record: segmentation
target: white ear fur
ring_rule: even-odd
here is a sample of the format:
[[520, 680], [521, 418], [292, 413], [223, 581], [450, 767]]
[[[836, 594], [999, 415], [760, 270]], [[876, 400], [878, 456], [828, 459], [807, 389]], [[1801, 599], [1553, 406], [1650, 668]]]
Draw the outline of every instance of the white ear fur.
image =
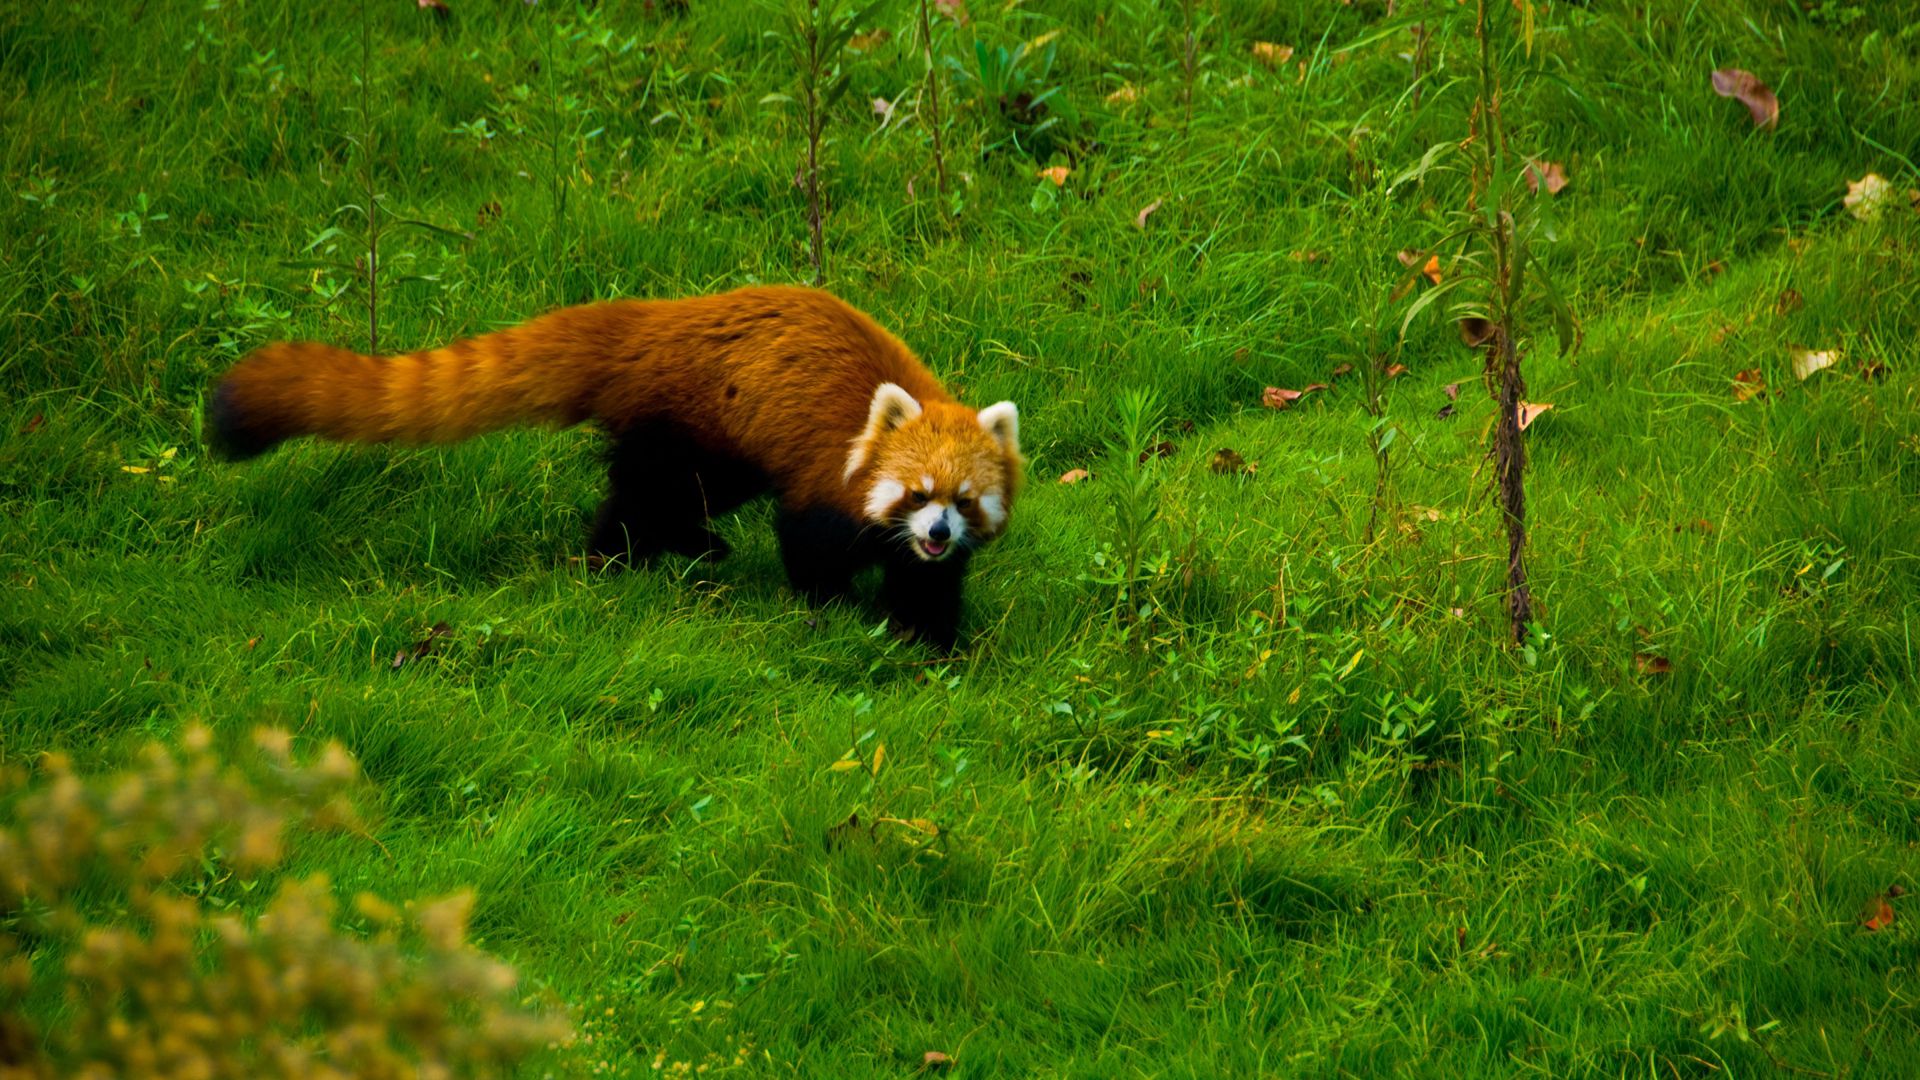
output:
[[982, 428], [995, 438], [1007, 454], [1019, 455], [1018, 416], [1017, 409], [1013, 401], [1003, 401], [979, 410], [978, 420]]
[[844, 470], [844, 476], [850, 480], [866, 462], [874, 441], [880, 436], [895, 430], [920, 416], [923, 410], [921, 404], [899, 385], [891, 382], [884, 382], [877, 387], [871, 400], [868, 420], [863, 430], [854, 440]]
[[891, 382], [884, 382], [877, 387], [872, 398], [865, 435], [870, 437], [889, 432], [920, 416], [922, 412], [922, 405], [900, 386]]

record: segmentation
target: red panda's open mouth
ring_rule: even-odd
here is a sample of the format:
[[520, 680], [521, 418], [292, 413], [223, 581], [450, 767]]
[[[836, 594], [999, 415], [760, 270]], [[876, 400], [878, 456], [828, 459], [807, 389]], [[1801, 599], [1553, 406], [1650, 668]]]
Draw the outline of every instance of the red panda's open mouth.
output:
[[938, 560], [944, 557], [951, 547], [950, 543], [914, 537], [912, 541], [914, 547], [921, 556], [929, 560]]

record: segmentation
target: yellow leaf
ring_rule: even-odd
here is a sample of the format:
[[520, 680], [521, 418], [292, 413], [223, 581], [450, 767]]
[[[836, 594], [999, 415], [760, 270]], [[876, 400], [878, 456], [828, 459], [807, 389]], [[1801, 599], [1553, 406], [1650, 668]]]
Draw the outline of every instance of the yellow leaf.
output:
[[873, 756], [871, 768], [872, 773], [877, 776], [881, 768], [885, 753], [884, 744], [877, 744]]
[[1037, 171], [1037, 177], [1049, 180], [1058, 187], [1063, 186], [1071, 171], [1069, 166], [1054, 166]]
[[862, 767], [862, 763], [856, 759], [842, 759], [829, 766], [831, 772], [844, 772]]
[[1357, 666], [1364, 654], [1364, 647], [1357, 650], [1353, 656], [1343, 669], [1339, 673], [1338, 678], [1344, 680]]
[[150, 472], [150, 468], [143, 466], [121, 466], [121, 471], [134, 474], [146, 474]]
[[177, 452], [177, 448], [169, 447], [160, 456], [160, 460], [165, 461], [173, 460]]
[[1296, 687], [1290, 694], [1287, 700], [1289, 705], [1298, 704], [1301, 697], [1302, 691], [1302, 687]]

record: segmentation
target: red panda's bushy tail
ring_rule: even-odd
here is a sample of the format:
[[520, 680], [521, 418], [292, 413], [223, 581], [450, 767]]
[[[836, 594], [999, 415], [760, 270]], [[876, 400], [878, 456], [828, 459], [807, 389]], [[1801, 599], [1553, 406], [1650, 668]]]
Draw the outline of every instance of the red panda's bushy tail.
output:
[[309, 435], [354, 442], [450, 443], [516, 423], [574, 424], [590, 417], [623, 337], [624, 318], [620, 304], [595, 304], [558, 311], [514, 328], [459, 341], [439, 349], [378, 358], [318, 343], [276, 343], [252, 352], [221, 378], [205, 409], [205, 441], [216, 454], [234, 461], [254, 457], [287, 439]]

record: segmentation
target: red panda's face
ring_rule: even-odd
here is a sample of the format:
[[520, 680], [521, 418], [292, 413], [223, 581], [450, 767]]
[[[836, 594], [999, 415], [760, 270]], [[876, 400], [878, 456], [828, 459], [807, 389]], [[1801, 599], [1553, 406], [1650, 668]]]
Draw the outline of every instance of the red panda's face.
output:
[[923, 407], [901, 388], [889, 382], [876, 391], [867, 427], [856, 440], [847, 465], [850, 480], [864, 469], [864, 511], [869, 524], [890, 529], [892, 537], [923, 561], [938, 562], [993, 539], [1005, 529], [1020, 477], [1017, 409], [1008, 401], [977, 411], [955, 404], [935, 401]]

